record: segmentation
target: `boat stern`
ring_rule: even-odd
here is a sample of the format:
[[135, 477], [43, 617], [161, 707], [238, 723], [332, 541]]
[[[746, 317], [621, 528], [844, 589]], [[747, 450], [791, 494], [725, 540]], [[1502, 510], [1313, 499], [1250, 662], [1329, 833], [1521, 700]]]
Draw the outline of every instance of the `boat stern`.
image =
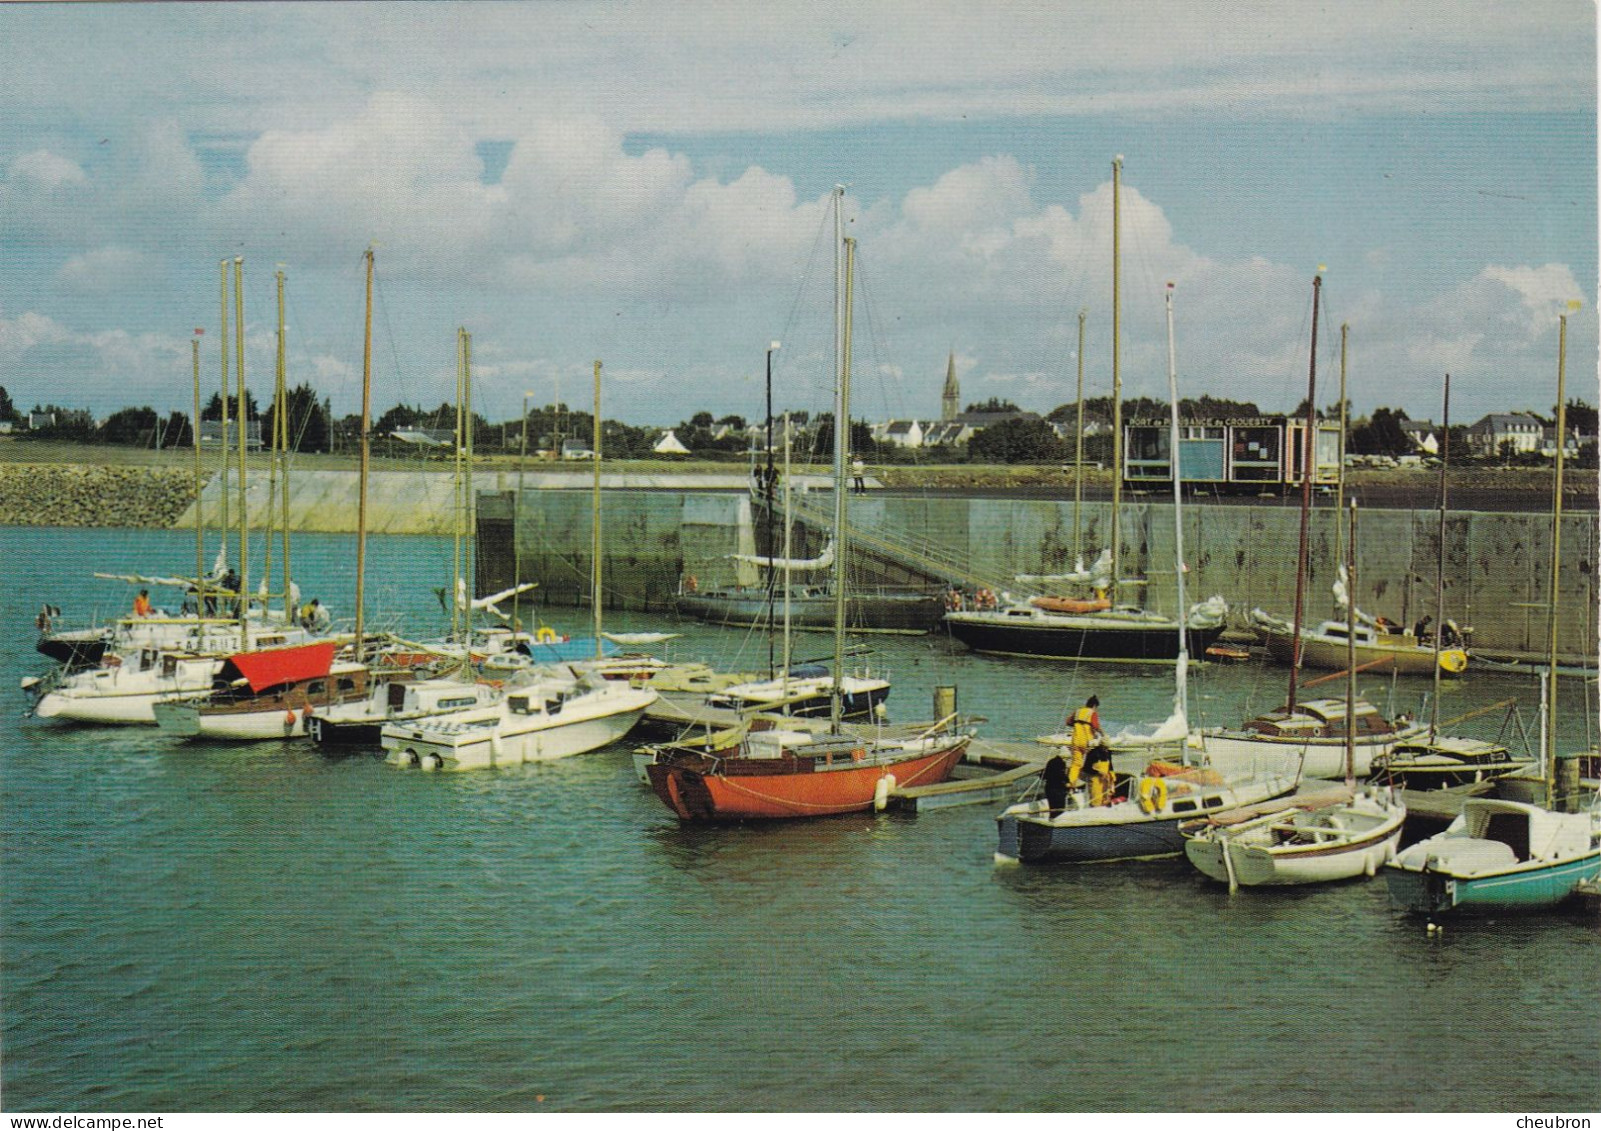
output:
[[179, 700], [153, 704], [152, 711], [156, 724], [163, 733], [179, 737], [198, 737], [201, 733], [200, 710], [197, 702]]

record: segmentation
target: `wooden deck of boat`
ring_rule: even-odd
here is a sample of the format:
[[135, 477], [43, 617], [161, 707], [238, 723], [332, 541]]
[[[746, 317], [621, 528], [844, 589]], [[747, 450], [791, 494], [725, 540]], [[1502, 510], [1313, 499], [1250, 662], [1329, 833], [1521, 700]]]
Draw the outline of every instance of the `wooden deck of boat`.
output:
[[1037, 743], [1007, 742], [974, 738], [963, 762], [958, 764], [953, 778], [945, 782], [924, 786], [900, 787], [890, 790], [888, 800], [889, 808], [915, 812], [958, 806], [1014, 800], [1020, 790], [1020, 782], [1038, 774], [1049, 756], [1049, 751]]
[[1410, 817], [1447, 824], [1461, 814], [1466, 800], [1492, 792], [1494, 783], [1484, 782], [1467, 786], [1429, 790], [1418, 790], [1404, 789], [1399, 792]]
[[692, 727], [696, 729], [722, 730], [738, 725], [742, 720], [741, 712], [733, 709], [712, 707], [703, 703], [704, 693], [681, 693], [669, 692], [661, 694], [646, 710], [646, 718], [679, 727]]

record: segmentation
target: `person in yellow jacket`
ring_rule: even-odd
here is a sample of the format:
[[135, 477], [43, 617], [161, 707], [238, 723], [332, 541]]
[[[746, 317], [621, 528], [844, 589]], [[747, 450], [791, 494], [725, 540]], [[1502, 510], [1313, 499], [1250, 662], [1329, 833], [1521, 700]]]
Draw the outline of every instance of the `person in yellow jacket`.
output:
[[1085, 761], [1086, 754], [1095, 738], [1104, 738], [1097, 710], [1099, 703], [1098, 697], [1092, 694], [1083, 706], [1075, 711], [1068, 720], [1071, 730], [1070, 741], [1071, 759], [1068, 778], [1070, 787], [1078, 788]]
[[1098, 744], [1089, 751], [1087, 758], [1090, 776], [1089, 785], [1091, 806], [1111, 805], [1116, 788], [1116, 776], [1112, 767], [1112, 754], [1108, 747], [1103, 744]]

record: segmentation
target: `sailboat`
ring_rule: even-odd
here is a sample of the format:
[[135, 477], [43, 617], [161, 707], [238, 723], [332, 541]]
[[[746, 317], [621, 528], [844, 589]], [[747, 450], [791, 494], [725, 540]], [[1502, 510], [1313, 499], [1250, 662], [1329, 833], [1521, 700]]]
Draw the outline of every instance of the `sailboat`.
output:
[[[853, 587], [847, 597], [847, 622], [853, 632], [917, 635], [933, 631], [946, 612], [942, 596], [921, 590], [878, 587], [867, 593]], [[713, 624], [758, 629], [773, 628], [772, 587], [766, 583], [754, 586], [723, 586], [681, 591], [673, 598], [676, 612]], [[831, 631], [835, 601], [829, 584], [798, 583], [787, 586], [786, 598], [791, 605], [793, 627], [800, 630]], [[826, 571], [832, 567], [833, 547], [830, 543], [814, 558], [785, 562], [768, 555], [732, 555], [733, 559], [769, 570]]]
[[[1345, 619], [1324, 620], [1316, 628], [1302, 627], [1299, 636], [1299, 664], [1304, 668], [1341, 671], [1352, 656], [1360, 668], [1388, 674], [1441, 674], [1454, 677], [1465, 671], [1470, 660], [1466, 640], [1473, 630], [1460, 628], [1444, 618], [1444, 545], [1449, 457], [1449, 374], [1445, 380], [1443, 435], [1439, 481], [1439, 539], [1436, 576], [1438, 630], [1429, 635], [1418, 625], [1408, 627], [1369, 615], [1354, 607], [1355, 593], [1344, 575], [1333, 584], [1336, 605], [1351, 610]], [[1250, 622], [1271, 659], [1285, 664], [1297, 662], [1297, 639], [1293, 623], [1257, 608], [1251, 611]]]
[[[868, 810], [888, 787], [934, 784], [946, 780], [968, 746], [972, 735], [953, 729], [954, 718], [941, 719], [919, 733], [897, 735], [850, 733], [841, 729], [846, 689], [843, 637], [847, 601], [845, 565], [850, 551], [846, 518], [846, 461], [850, 399], [850, 352], [855, 240], [843, 238], [843, 187], [836, 187], [833, 200], [836, 256], [844, 252], [843, 279], [837, 266], [836, 303], [836, 382], [834, 454], [834, 657], [830, 703], [830, 729], [825, 733], [796, 729], [764, 718], [749, 722], [740, 741], [716, 752], [686, 745], [659, 747], [646, 772], [656, 796], [683, 821], [706, 822], [808, 818]], [[774, 682], [782, 690], [788, 681], [787, 673]]]
[[[1397, 851], [1407, 810], [1391, 787], [1369, 785], [1359, 789], [1355, 781], [1353, 733], [1348, 729], [1345, 735], [1345, 782], [1339, 796], [1322, 802], [1299, 798], [1295, 804], [1235, 820], [1222, 815], [1180, 830], [1185, 836], [1185, 853], [1191, 863], [1205, 875], [1231, 886], [1299, 885], [1373, 876]], [[1355, 700], [1355, 633], [1347, 636], [1347, 717]], [[1354, 590], [1357, 503], [1352, 499], [1346, 567]], [[1349, 621], [1354, 628], [1355, 602], [1347, 603]]]
[[[975, 652], [1065, 660], [1124, 660], [1170, 662], [1182, 652], [1201, 656], [1216, 642], [1226, 628], [1228, 605], [1217, 595], [1187, 610], [1179, 600], [1179, 618], [1117, 602], [1121, 535], [1122, 433], [1120, 347], [1120, 192], [1122, 156], [1113, 160], [1112, 352], [1114, 468], [1110, 542], [1105, 574], [1095, 567], [1075, 572], [1094, 589], [1089, 597], [1043, 595], [1030, 600], [1010, 602], [991, 609], [956, 610], [946, 613], [944, 622], [950, 634]], [[1178, 439], [1173, 438], [1172, 463], [1178, 465]]]
[[[1389, 753], [1373, 759], [1372, 775], [1394, 786], [1416, 789], [1446, 788], [1477, 783], [1530, 770], [1531, 760], [1514, 756], [1504, 744], [1439, 733], [1440, 680], [1455, 664], [1448, 662], [1443, 633], [1436, 633], [1432, 645], [1435, 661], [1429, 667], [1435, 677], [1428, 734], [1397, 744]], [[1450, 443], [1450, 373], [1444, 377], [1441, 462], [1439, 480], [1439, 524], [1436, 581], [1436, 615], [1443, 625], [1445, 519]], [[1462, 666], [1466, 667], [1466, 652], [1462, 653]]]
[[[264, 598], [257, 604], [246, 600], [242, 583], [236, 593], [218, 585], [226, 559], [226, 521], [223, 532], [224, 551], [214, 577], [205, 573], [199, 430], [200, 402], [199, 338], [192, 340], [194, 379], [195, 528], [196, 542], [195, 576], [190, 578], [159, 575], [95, 573], [97, 578], [148, 587], [176, 588], [186, 594], [187, 605], [179, 612], [161, 608], [122, 618], [104, 630], [43, 634], [35, 647], [60, 663], [44, 677], [23, 680], [23, 688], [34, 696], [32, 712], [36, 717], [103, 725], [155, 725], [154, 704], [208, 692], [226, 655], [254, 646], [271, 648], [307, 642], [312, 634], [294, 622], [293, 601], [289, 598], [287, 522], [284, 530], [285, 610], [276, 616]], [[215, 617], [206, 611], [219, 597], [240, 602], [239, 616]], [[282, 272], [279, 276], [279, 400], [283, 394]], [[223, 261], [223, 319], [227, 319], [227, 262]], [[282, 407], [275, 413], [275, 450], [283, 419]], [[241, 547], [246, 540], [245, 515], [241, 507]], [[225, 332], [223, 354], [226, 395], [227, 346]], [[241, 437], [246, 404], [240, 400]], [[243, 265], [234, 260], [236, 280]], [[227, 457], [224, 429], [224, 462]]]
[[[1284, 707], [1259, 715], [1236, 728], [1210, 727], [1196, 733], [1209, 763], [1220, 768], [1260, 764], [1263, 759], [1281, 759], [1285, 764], [1299, 765], [1304, 778], [1338, 779], [1344, 776], [1346, 737], [1350, 735], [1356, 777], [1368, 776], [1374, 756], [1389, 753], [1397, 742], [1423, 734], [1426, 728], [1414, 721], [1391, 722], [1366, 700], [1326, 698], [1304, 701], [1297, 700], [1299, 663], [1289, 665], [1289, 683]], [[1292, 640], [1300, 642], [1308, 552], [1308, 530], [1315, 456], [1316, 412], [1315, 406], [1317, 333], [1322, 278], [1314, 277], [1311, 340], [1307, 397], [1307, 426], [1301, 440], [1303, 462], [1302, 489]]]
[[[1265, 775], [1250, 769], [1227, 776], [1208, 766], [1187, 766], [1159, 759], [1148, 762], [1139, 776], [1122, 775], [1121, 795], [1114, 789], [1110, 804], [1088, 806], [1082, 793], [1073, 794], [1070, 806], [1054, 813], [1045, 798], [1026, 799], [1005, 809], [997, 818], [997, 862], [1096, 862], [1169, 856], [1183, 850], [1180, 824], [1201, 814], [1229, 810], [1279, 796], [1294, 789], [1299, 775], [1287, 766]], [[1178, 602], [1183, 605], [1185, 573], [1176, 362], [1172, 315], [1173, 283], [1166, 290], [1169, 367], [1170, 428], [1174, 526], [1174, 557]], [[1184, 639], [1178, 638], [1175, 662], [1175, 696], [1173, 717], [1145, 742], [1152, 746], [1175, 735], [1182, 741], [1187, 730], [1186, 713], [1188, 653]]]
[[[603, 673], [574, 664], [563, 668], [532, 668], [518, 676], [503, 698], [487, 706], [427, 718], [388, 722], [379, 736], [390, 765], [428, 769], [476, 769], [558, 759], [585, 753], [617, 741], [633, 729], [658, 693], [604, 677]], [[599, 463], [601, 448], [601, 362], [595, 361], [594, 451], [597, 463], [592, 538], [592, 599], [595, 631], [592, 643], [596, 663], [602, 660], [599, 502]]]
[[[1512, 799], [1469, 797], [1462, 812], [1444, 831], [1410, 846], [1389, 863], [1385, 873], [1391, 904], [1406, 911], [1430, 913], [1541, 910], [1559, 905], [1574, 895], [1579, 886], [1601, 878], [1601, 797], [1556, 796], [1555, 722], [1561, 515], [1566, 401], [1564, 388], [1567, 318], [1561, 315], [1557, 391], [1557, 450], [1555, 458], [1548, 619], [1549, 658], [1541, 749], [1546, 807]], [[1552, 812], [1558, 801], [1565, 808], [1587, 807], [1579, 812]]]
[[[253, 648], [231, 655], [216, 674], [210, 695], [160, 702], [152, 709], [161, 730], [179, 737], [242, 741], [304, 737], [309, 719], [315, 715], [334, 717], [360, 714], [376, 680], [415, 678], [410, 668], [381, 673], [365, 664], [364, 588], [370, 443], [371, 331], [374, 255], [370, 248], [364, 253], [366, 290], [356, 564], [356, 601], [353, 658], [340, 659], [334, 640], [280, 648]], [[241, 627], [245, 624], [248, 584], [243, 527], [241, 531]], [[245, 408], [241, 346], [240, 365], [240, 412]], [[240, 476], [243, 483], [243, 436], [241, 432]]]
[[[414, 678], [411, 672], [397, 671], [390, 678], [371, 681], [365, 701], [344, 706], [340, 711], [311, 715], [306, 730], [324, 753], [379, 746], [384, 725], [419, 720], [491, 706], [500, 700], [503, 688], [474, 679], [469, 658], [458, 649], [453, 655], [447, 650], [409, 655], [406, 667], [439, 666], [455, 661], [454, 670], [431, 678]], [[470, 442], [463, 439], [463, 418], [470, 422], [470, 336], [464, 327], [457, 330], [457, 422], [456, 453], [458, 472], [464, 448], [470, 451]], [[460, 553], [463, 541], [458, 521], [453, 589], [459, 600], [466, 595]], [[479, 602], [464, 603], [452, 613], [466, 612], [466, 624], [458, 639], [470, 636], [472, 612]], [[495, 596], [500, 599], [517, 594], [519, 586]], [[467, 502], [458, 495], [458, 518]], [[452, 628], [459, 627], [454, 614]]]

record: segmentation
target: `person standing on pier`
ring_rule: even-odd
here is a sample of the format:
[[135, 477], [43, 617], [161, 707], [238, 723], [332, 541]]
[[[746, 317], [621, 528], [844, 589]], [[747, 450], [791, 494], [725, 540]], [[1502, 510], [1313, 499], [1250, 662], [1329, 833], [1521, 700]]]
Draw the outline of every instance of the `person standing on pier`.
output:
[[1058, 749], [1047, 762], [1042, 773], [1044, 790], [1049, 808], [1050, 816], [1054, 818], [1065, 810], [1068, 790], [1068, 766]]
[[1099, 697], [1091, 694], [1084, 706], [1075, 711], [1068, 720], [1071, 727], [1070, 746], [1072, 757], [1069, 773], [1069, 784], [1075, 789], [1079, 785], [1087, 751], [1096, 737], [1105, 738], [1098, 715]]

